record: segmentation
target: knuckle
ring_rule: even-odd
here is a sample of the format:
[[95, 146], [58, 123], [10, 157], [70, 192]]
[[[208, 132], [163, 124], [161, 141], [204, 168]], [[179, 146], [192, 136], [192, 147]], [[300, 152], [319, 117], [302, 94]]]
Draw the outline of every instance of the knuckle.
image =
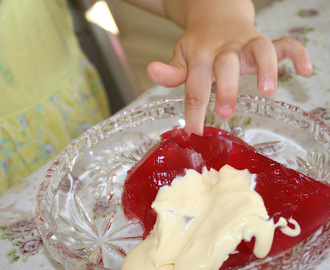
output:
[[212, 55], [208, 48], [201, 47], [200, 49], [197, 49], [192, 52], [192, 56], [197, 60], [195, 61], [201, 62], [210, 60], [212, 57]]
[[271, 39], [270, 41], [268, 38], [264, 37], [259, 37], [255, 39], [254, 38], [253, 42], [255, 45], [262, 46], [267, 46], [272, 45]]
[[219, 88], [219, 92], [220, 90], [222, 94], [227, 98], [229, 97], [227, 96], [231, 96], [231, 94], [236, 92], [236, 86], [234, 85], [220, 85]]
[[232, 48], [228, 48], [228, 49], [223, 50], [219, 53], [217, 54], [215, 58], [215, 62], [219, 63], [220, 64], [226, 64], [235, 61], [239, 58], [239, 52], [236, 50]]
[[185, 98], [186, 102], [186, 105], [191, 107], [196, 108], [202, 106], [204, 104], [204, 100], [196, 96], [191, 95], [187, 94]]
[[297, 43], [299, 42], [294, 39], [290, 37], [286, 36], [280, 39], [279, 40], [283, 42], [292, 44], [293, 43]]
[[296, 42], [296, 41], [289, 37], [283, 37], [279, 39], [273, 41], [274, 46], [276, 47], [280, 46], [279, 47], [289, 46], [287, 47], [294, 46], [295, 46]]

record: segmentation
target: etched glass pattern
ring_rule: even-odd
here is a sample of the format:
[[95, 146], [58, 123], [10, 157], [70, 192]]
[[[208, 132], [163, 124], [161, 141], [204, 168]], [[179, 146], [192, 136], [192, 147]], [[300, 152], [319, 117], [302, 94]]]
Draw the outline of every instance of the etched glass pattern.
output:
[[[123, 213], [121, 201], [122, 186], [127, 172], [147, 150], [159, 141], [159, 135], [175, 126], [184, 126], [184, 106], [183, 97], [158, 101], [133, 109], [127, 110], [104, 121], [90, 129], [65, 148], [48, 170], [38, 192], [36, 213], [38, 220], [38, 226], [44, 242], [51, 255], [67, 269], [104, 269], [119, 270], [123, 259], [132, 247], [141, 241], [142, 230], [139, 224], [128, 220]], [[330, 128], [316, 118], [293, 106], [263, 98], [248, 96], [239, 96], [236, 115], [231, 120], [222, 120], [216, 117], [214, 111], [214, 96], [212, 96], [205, 121], [207, 125], [215, 126], [232, 132], [254, 146], [258, 152], [316, 179], [330, 182], [329, 156], [330, 150]], [[307, 269], [321, 257], [329, 255], [330, 221], [312, 236], [292, 249], [274, 258], [263, 259], [246, 266], [241, 269]]]

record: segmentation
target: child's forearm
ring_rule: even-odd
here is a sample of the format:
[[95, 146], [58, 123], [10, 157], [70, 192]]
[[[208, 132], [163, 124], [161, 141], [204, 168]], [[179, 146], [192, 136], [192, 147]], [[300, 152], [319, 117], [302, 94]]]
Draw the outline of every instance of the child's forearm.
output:
[[204, 21], [206, 20], [211, 22], [209, 23], [213, 23], [221, 21], [230, 23], [239, 19], [249, 20], [250, 22], [254, 22], [255, 14], [254, 6], [251, 0], [163, 0], [163, 7], [166, 17], [184, 29], [192, 25], [197, 24], [202, 20]]
[[189, 26], [197, 23], [201, 20], [218, 21], [221, 17], [221, 21], [228, 22], [236, 21], [238, 18], [250, 20], [250, 22], [254, 22], [255, 15], [254, 6], [251, 0], [122, 0], [131, 4], [153, 13], [167, 18], [179, 26], [184, 29]]
[[[163, 0], [122, 0], [122, 1], [138, 7], [155, 14], [164, 17], [166, 17], [166, 15], [164, 7]], [[182, 0], [178, 0], [178, 2], [180, 1]]]

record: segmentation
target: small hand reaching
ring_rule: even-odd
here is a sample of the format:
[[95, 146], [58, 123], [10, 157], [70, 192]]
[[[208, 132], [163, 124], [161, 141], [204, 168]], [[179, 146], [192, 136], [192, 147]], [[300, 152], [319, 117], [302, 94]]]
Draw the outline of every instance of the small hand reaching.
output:
[[[234, 5], [234, 1], [206, 1], [215, 6], [207, 10], [205, 4], [200, 6], [198, 1], [191, 1], [192, 5], [186, 11], [187, 21], [182, 24], [186, 31], [177, 41], [173, 56], [169, 63], [153, 62], [149, 64], [147, 71], [152, 80], [165, 87], [177, 87], [185, 82], [185, 118], [186, 124], [185, 129], [188, 134], [193, 133], [202, 135], [205, 115], [211, 92], [212, 83], [216, 81], [216, 100], [215, 111], [220, 118], [230, 118], [235, 112], [236, 103], [238, 94], [240, 76], [245, 75], [257, 74], [257, 83], [259, 92], [266, 97], [275, 93], [277, 85], [277, 72], [278, 62], [286, 58], [290, 59], [293, 63], [297, 73], [303, 76], [308, 76], [312, 73], [313, 69], [307, 53], [300, 43], [290, 38], [284, 38], [272, 41], [262, 36], [254, 25], [254, 10], [249, 12], [250, 4], [244, 9], [240, 0], [240, 8], [229, 8], [214, 4], [229, 3]], [[244, 1], [245, 5], [251, 1]], [[217, 12], [212, 12], [217, 9]]]

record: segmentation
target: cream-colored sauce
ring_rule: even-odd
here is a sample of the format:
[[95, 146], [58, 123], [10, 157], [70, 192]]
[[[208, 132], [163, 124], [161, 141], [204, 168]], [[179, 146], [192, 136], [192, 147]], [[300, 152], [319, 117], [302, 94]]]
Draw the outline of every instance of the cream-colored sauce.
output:
[[205, 168], [201, 174], [193, 170], [187, 170], [185, 176], [174, 179], [171, 186], [165, 186], [160, 189], [152, 206], [158, 214], [156, 223], [153, 230], [147, 238], [138, 245], [127, 255], [122, 266], [123, 270], [139, 269], [148, 270], [168, 270], [177, 269], [182, 270], [205, 269], [209, 270], [218, 269], [243, 239], [248, 241], [255, 236], [254, 254], [259, 258], [266, 257], [272, 245], [275, 227], [280, 227], [283, 232], [291, 236], [299, 235], [300, 231], [299, 224], [290, 218], [289, 222], [294, 225], [294, 229], [288, 228], [288, 222], [282, 217], [276, 225], [269, 217], [261, 196], [254, 191], [255, 183], [255, 175], [251, 175], [247, 170], [238, 170], [226, 165], [218, 172], [212, 169], [209, 171]]

